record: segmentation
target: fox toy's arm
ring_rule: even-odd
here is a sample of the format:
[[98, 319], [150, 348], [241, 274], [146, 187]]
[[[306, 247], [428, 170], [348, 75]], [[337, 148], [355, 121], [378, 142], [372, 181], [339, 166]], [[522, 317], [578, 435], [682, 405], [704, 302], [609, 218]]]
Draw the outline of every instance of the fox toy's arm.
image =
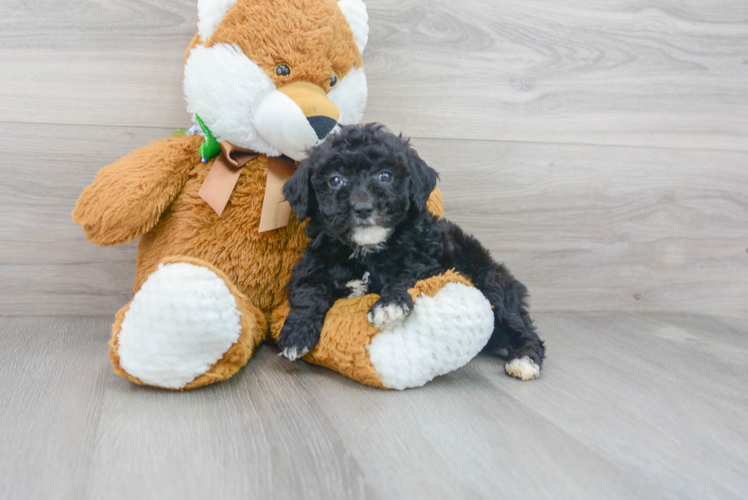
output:
[[105, 246], [128, 242], [144, 234], [156, 224], [163, 212], [174, 200], [188, 178], [192, 167], [200, 156], [198, 150], [203, 138], [199, 136], [181, 136], [159, 140], [133, 151], [126, 156], [99, 171], [93, 183], [86, 187], [80, 196], [73, 212], [73, 221], [82, 227], [86, 236], [95, 244]]

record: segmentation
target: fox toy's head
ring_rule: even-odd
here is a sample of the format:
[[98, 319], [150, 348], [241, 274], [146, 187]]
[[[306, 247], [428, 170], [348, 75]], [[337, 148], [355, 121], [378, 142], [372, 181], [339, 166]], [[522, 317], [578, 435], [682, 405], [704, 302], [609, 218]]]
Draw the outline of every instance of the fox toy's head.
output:
[[198, 115], [218, 141], [228, 141], [237, 146], [273, 156], [284, 154], [295, 160], [304, 159], [307, 150], [320, 142], [339, 125], [359, 123], [366, 103], [367, 89], [361, 54], [367, 42], [368, 30], [366, 8], [361, 0], [198, 0], [198, 32], [188, 50], [185, 69], [184, 86], [188, 112]]

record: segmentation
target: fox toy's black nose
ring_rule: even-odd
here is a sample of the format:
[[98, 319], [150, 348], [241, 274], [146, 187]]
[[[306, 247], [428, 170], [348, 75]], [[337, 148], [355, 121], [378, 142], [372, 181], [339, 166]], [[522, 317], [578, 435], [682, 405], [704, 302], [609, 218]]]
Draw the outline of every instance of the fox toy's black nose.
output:
[[358, 202], [353, 207], [353, 211], [358, 219], [367, 219], [372, 215], [374, 211], [374, 207], [372, 203], [368, 202]]
[[320, 115], [308, 117], [307, 119], [310, 124], [315, 132], [317, 136], [320, 140], [327, 136], [337, 123], [337, 121], [333, 119], [326, 116], [318, 116]]

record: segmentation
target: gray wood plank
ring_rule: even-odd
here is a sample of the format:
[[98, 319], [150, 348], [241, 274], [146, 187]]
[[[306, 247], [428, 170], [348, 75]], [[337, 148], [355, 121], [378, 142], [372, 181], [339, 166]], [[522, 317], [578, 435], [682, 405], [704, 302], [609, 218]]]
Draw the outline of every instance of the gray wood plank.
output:
[[0, 447], [0, 497], [6, 499], [81, 498], [90, 478], [90, 471], [106, 385], [115, 377], [110, 368], [106, 346], [109, 318], [99, 317], [16, 317], [0, 319]]
[[82, 127], [0, 124], [0, 130], [16, 143], [0, 145], [0, 173], [12, 179], [0, 186], [0, 306], [0, 311], [7, 313], [39, 314], [42, 309], [48, 314], [104, 313], [112, 314], [131, 299], [134, 274], [136, 243], [103, 248], [88, 243], [79, 227], [72, 223], [71, 213], [78, 196], [100, 168], [133, 150], [170, 134], [171, 130], [117, 127]]
[[447, 216], [474, 234], [530, 288], [534, 310], [640, 310], [705, 311], [748, 310], [748, 226], [748, 201], [744, 194], [748, 189], [748, 158], [744, 153], [562, 145], [535, 145], [481, 141], [420, 140], [415, 142], [424, 156], [441, 174]]
[[[747, 150], [748, 125], [748, 66], [744, 63], [748, 42], [748, 5], [737, 0], [717, 0], [706, 3], [657, 0], [646, 5], [630, 0], [617, 0], [593, 6], [586, 2], [466, 0], [460, 3], [412, 0], [368, 0], [372, 33], [365, 57], [370, 85], [370, 104], [365, 119], [380, 121], [419, 137], [426, 137], [566, 143], [693, 147]], [[71, 124], [175, 127], [186, 121], [181, 86], [183, 52], [195, 30], [195, 1], [72, 0], [63, 7], [49, 0], [33, 2], [9, 1], [0, 6], [2, 32], [0, 43], [0, 116], [3, 121]]]
[[[473, 233], [531, 289], [533, 310], [666, 310], [715, 311], [748, 310], [748, 198], [748, 153], [739, 152], [493, 142], [413, 139], [422, 156], [439, 171], [448, 217]], [[89, 245], [69, 217], [78, 195], [99, 169], [133, 149], [170, 133], [168, 129], [0, 124], [0, 132], [6, 139], [0, 146], [0, 170], [7, 181], [0, 188], [0, 313], [113, 313], [131, 298], [136, 244], [104, 248]]]
[[101, 412], [103, 425], [99, 426], [92, 456], [93, 467], [87, 497], [92, 499], [165, 498], [215, 498], [344, 499], [379, 498], [365, 481], [359, 467], [308, 393], [294, 377], [277, 370], [277, 355], [264, 347], [240, 374], [228, 382], [196, 391], [177, 393], [133, 386], [124, 379], [117, 379], [108, 385]]
[[[669, 320], [675, 315], [603, 313], [585, 314], [558, 313], [536, 315], [538, 327], [548, 346], [548, 357], [542, 378], [533, 384], [511, 383], [499, 377], [500, 368], [491, 356], [481, 356], [465, 369], [484, 376], [516, 401], [542, 416], [607, 460], [628, 470], [634, 469], [647, 484], [671, 498], [744, 498], [748, 486], [745, 471], [748, 466], [748, 428], [744, 417], [748, 402], [744, 389], [748, 376], [748, 351], [714, 339], [693, 341], [672, 334], [680, 329]], [[713, 324], [710, 317], [700, 317], [693, 331], [703, 332]], [[748, 317], [733, 321], [742, 323], [743, 332], [748, 332]], [[699, 317], [691, 314], [680, 321]]]
[[390, 0], [368, 4], [373, 18], [373, 42], [366, 61], [371, 84], [370, 103], [366, 118], [383, 122], [420, 137], [430, 137], [563, 143], [720, 148], [745, 150], [748, 121], [748, 67], [744, 62], [748, 44], [748, 3], [731, 0], [704, 3], [661, 0], [645, 3], [626, 0], [614, 0], [595, 4], [578, 0], [557, 3], [553, 0], [434, 2]]
[[741, 498], [748, 487], [743, 470], [748, 466], [748, 430], [743, 419], [748, 403], [743, 390], [748, 374], [748, 350], [714, 339], [688, 340], [712, 326], [748, 331], [748, 318], [644, 313], [549, 313], [535, 315], [550, 350], [541, 379], [525, 384], [503, 375], [501, 362], [491, 356], [480, 356], [466, 367], [418, 389], [401, 392], [368, 389], [326, 369], [279, 358], [274, 348], [263, 345], [249, 365], [230, 381], [197, 391], [177, 393], [135, 386], [111, 373], [106, 354], [109, 317], [0, 317], [0, 497], [5, 498], [396, 498], [495, 498], [499, 496], [545, 498]]
[[276, 355], [265, 348], [240, 375], [226, 383], [198, 391], [177, 393], [135, 386], [112, 373], [106, 350], [111, 318], [99, 316], [42, 317], [0, 317], [0, 459], [0, 497], [9, 499], [102, 498], [281, 498], [328, 499], [379, 498], [365, 482], [357, 465], [296, 378], [275, 369]]
[[[463, 369], [433, 381], [423, 388], [401, 392], [384, 392], [371, 389], [367, 390], [324, 369], [315, 367], [301, 381], [320, 403], [320, 407], [337, 428], [346, 446], [361, 465], [368, 477], [374, 477], [388, 498], [549, 498], [664, 498], [630, 469], [619, 467], [530, 408], [508, 395], [500, 386], [514, 382], [500, 372], [501, 363], [494, 362], [496, 372], [487, 375]], [[540, 383], [528, 385], [529, 392], [535, 390]]]
[[[730, 315], [717, 313], [708, 315], [685, 313], [658, 313], [656, 317], [662, 322], [667, 323], [667, 327], [659, 329], [655, 335], [664, 338], [686, 342], [715, 342], [748, 352], [748, 326], [746, 322], [747, 312], [743, 311]], [[643, 318], [652, 318], [652, 316], [645, 314]]]

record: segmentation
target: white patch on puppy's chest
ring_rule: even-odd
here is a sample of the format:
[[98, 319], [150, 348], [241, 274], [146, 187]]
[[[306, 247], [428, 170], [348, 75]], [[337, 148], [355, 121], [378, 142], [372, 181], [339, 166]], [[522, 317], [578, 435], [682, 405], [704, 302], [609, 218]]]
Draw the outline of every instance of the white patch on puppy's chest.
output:
[[353, 229], [351, 236], [352, 241], [359, 246], [371, 246], [378, 245], [384, 242], [390, 234], [391, 229], [378, 226], [369, 226], [365, 227], [360, 227]]
[[370, 272], [366, 271], [360, 280], [352, 280], [346, 283], [346, 285], [350, 292], [347, 298], [361, 297], [366, 295], [368, 289]]

